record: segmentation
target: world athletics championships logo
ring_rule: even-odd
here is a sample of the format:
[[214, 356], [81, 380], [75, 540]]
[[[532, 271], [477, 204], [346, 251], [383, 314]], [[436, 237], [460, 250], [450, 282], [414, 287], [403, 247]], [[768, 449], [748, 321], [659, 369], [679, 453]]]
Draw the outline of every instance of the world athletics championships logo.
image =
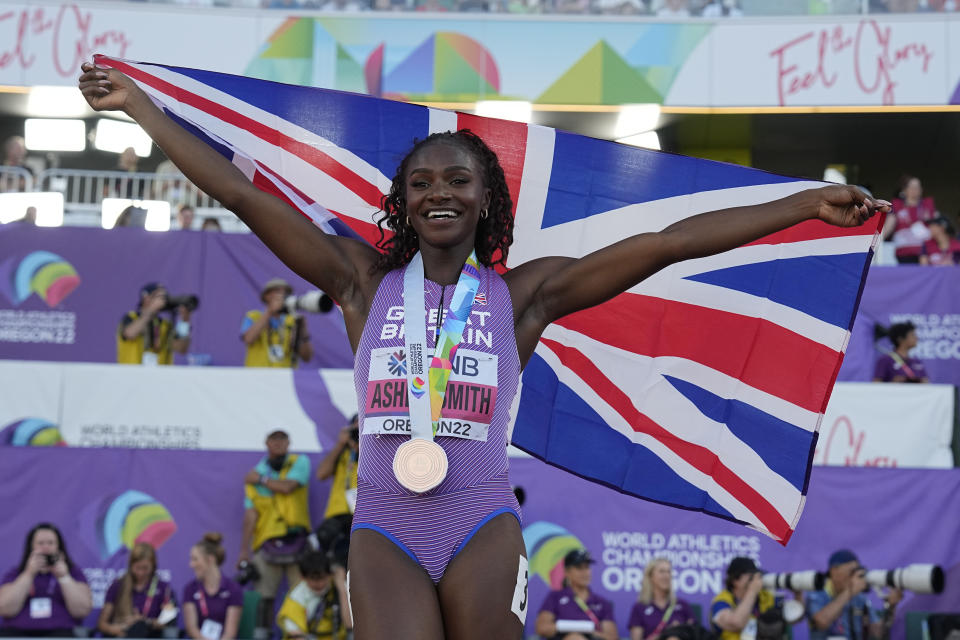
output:
[[57, 307], [80, 283], [80, 279], [74, 267], [60, 256], [47, 251], [34, 251], [18, 262], [16, 258], [11, 258], [0, 264], [0, 291], [17, 307], [34, 293], [44, 300], [49, 307]]
[[107, 561], [119, 552], [131, 549], [138, 541], [147, 543], [157, 550], [178, 530], [175, 521], [167, 508], [148, 494], [134, 490], [127, 490], [112, 498], [107, 498], [88, 506], [81, 515], [81, 520], [85, 523], [81, 528], [86, 536], [92, 533], [96, 538], [96, 544], [92, 546], [98, 549], [102, 560]]
[[0, 430], [0, 445], [13, 446], [33, 446], [37, 447], [60, 446], [67, 446], [57, 425], [45, 419], [30, 417], [11, 423]]
[[564, 577], [563, 559], [571, 551], [585, 548], [583, 543], [575, 536], [559, 525], [545, 521], [539, 521], [530, 525], [523, 530], [523, 538], [528, 555], [529, 572], [534, 575], [538, 575], [552, 590], [561, 590]]

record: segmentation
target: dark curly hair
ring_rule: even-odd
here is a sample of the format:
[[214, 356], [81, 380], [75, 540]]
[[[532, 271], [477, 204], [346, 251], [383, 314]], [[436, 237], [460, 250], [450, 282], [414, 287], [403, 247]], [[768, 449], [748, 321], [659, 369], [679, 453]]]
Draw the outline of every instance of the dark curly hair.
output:
[[[406, 175], [410, 159], [420, 150], [430, 145], [443, 143], [458, 145], [473, 155], [483, 170], [484, 185], [490, 189], [491, 197], [487, 217], [479, 221], [475, 244], [478, 262], [488, 267], [498, 264], [505, 266], [509, 248], [513, 240], [513, 226], [512, 201], [502, 168], [496, 155], [477, 135], [465, 128], [454, 132], [435, 133], [422, 140], [417, 141], [401, 162], [393, 179], [389, 193], [382, 197], [381, 210], [384, 214], [377, 222], [381, 237], [376, 246], [384, 251], [373, 266], [373, 271], [387, 271], [401, 267], [408, 263], [419, 248], [418, 235], [406, 221]], [[394, 235], [387, 239], [384, 227], [393, 231]]]

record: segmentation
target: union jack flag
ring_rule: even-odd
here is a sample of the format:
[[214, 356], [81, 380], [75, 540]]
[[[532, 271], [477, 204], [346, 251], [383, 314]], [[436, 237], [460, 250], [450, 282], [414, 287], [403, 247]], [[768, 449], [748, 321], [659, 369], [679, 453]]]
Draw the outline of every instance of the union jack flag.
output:
[[[803, 509], [818, 429], [847, 343], [880, 222], [846, 230], [812, 220], [722, 254], [673, 265], [603, 305], [568, 316], [548, 328], [524, 372], [511, 440], [516, 446], [549, 463], [627, 494], [744, 523], [786, 544]], [[545, 255], [581, 256], [633, 234], [659, 230], [678, 220], [705, 211], [770, 201], [819, 184], [741, 167], [634, 148], [541, 127], [478, 117], [347, 93], [286, 85], [218, 73], [99, 57], [98, 64], [116, 67], [136, 80], [165, 112], [240, 167], [256, 186], [287, 201], [327, 232], [374, 241], [379, 237], [372, 219], [403, 155], [415, 140], [434, 132], [469, 128], [481, 136], [500, 158], [516, 208], [515, 242], [509, 254], [509, 267]]]

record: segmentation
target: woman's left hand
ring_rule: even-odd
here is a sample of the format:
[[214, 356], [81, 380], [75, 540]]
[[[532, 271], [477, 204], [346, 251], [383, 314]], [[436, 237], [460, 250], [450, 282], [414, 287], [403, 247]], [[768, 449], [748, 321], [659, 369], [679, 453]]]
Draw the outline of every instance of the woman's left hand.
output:
[[817, 217], [827, 223], [842, 227], [852, 227], [862, 225], [877, 212], [888, 213], [891, 209], [891, 203], [869, 197], [859, 189], [853, 186], [831, 185], [819, 189], [815, 192], [819, 199], [817, 206]]
[[62, 552], [58, 557], [57, 562], [53, 566], [51, 570], [55, 577], [59, 579], [69, 575], [69, 568], [66, 563]]

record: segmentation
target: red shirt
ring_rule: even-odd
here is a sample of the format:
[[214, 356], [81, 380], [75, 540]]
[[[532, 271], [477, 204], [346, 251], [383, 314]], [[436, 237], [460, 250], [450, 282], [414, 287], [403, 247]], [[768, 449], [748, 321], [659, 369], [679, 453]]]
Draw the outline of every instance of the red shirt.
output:
[[922, 254], [927, 256], [931, 264], [936, 266], [960, 264], [960, 241], [952, 237], [947, 248], [943, 249], [933, 240], [929, 240], [924, 243], [922, 247]]
[[896, 218], [896, 224], [893, 237], [897, 256], [920, 256], [921, 248], [925, 238], [918, 238], [913, 232], [911, 228], [915, 223], [920, 222], [924, 223], [937, 217], [937, 211], [933, 199], [929, 197], [923, 199], [915, 206], [907, 206], [902, 199], [894, 199], [892, 211]]

